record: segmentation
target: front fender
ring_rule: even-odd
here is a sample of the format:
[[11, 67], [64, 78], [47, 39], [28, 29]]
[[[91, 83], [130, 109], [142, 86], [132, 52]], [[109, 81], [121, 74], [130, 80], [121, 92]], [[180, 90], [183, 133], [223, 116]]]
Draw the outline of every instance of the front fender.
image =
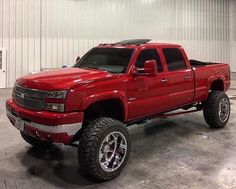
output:
[[128, 113], [127, 98], [124, 92], [115, 90], [113, 91], [108, 91], [100, 93], [93, 94], [87, 97], [86, 97], [82, 100], [81, 107], [80, 109], [84, 111], [85, 110], [91, 105], [96, 102], [103, 101], [103, 100], [116, 99], [120, 100], [121, 104], [123, 105], [124, 111], [124, 116], [125, 122], [128, 118]]

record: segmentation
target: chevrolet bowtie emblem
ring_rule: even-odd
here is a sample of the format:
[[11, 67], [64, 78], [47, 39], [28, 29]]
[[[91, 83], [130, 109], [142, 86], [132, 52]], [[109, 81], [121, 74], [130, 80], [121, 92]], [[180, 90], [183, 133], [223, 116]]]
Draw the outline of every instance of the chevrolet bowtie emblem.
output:
[[20, 97], [23, 99], [25, 98], [26, 94], [27, 93], [23, 93], [19, 95], [21, 96]]

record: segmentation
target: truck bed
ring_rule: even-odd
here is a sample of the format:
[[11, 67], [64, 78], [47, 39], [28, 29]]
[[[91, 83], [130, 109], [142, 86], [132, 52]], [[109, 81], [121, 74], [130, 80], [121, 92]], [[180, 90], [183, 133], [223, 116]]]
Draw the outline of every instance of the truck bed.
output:
[[208, 65], [214, 65], [218, 63], [208, 62], [204, 62], [192, 59], [190, 60], [189, 60], [191, 67], [204, 67]]
[[208, 88], [213, 81], [216, 80], [220, 79], [223, 80], [225, 85], [223, 90], [225, 91], [229, 89], [230, 85], [230, 66], [227, 64], [220, 63], [216, 63], [202, 62], [194, 60], [190, 60], [190, 64], [191, 64], [195, 79], [195, 95], [194, 100], [198, 101], [198, 100], [207, 98], [207, 91], [209, 91], [209, 88]]

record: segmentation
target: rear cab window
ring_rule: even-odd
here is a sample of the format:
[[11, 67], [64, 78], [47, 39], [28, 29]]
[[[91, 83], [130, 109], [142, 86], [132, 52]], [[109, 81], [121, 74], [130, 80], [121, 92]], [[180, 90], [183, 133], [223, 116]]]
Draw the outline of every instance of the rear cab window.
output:
[[163, 51], [164, 56], [166, 60], [167, 67], [169, 71], [174, 71], [183, 70], [187, 69], [187, 65], [185, 60], [181, 52], [178, 48], [165, 48], [161, 51]]

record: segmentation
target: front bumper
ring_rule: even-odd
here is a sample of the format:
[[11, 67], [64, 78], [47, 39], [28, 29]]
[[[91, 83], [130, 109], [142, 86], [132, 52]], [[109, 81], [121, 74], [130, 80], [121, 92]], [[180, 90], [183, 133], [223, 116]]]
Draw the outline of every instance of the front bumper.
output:
[[45, 111], [34, 111], [26, 109], [18, 105], [11, 99], [6, 101], [7, 115], [12, 124], [18, 129], [26, 134], [41, 140], [67, 144], [71, 142], [76, 133], [81, 129], [83, 120], [83, 112], [63, 113], [57, 113]]

